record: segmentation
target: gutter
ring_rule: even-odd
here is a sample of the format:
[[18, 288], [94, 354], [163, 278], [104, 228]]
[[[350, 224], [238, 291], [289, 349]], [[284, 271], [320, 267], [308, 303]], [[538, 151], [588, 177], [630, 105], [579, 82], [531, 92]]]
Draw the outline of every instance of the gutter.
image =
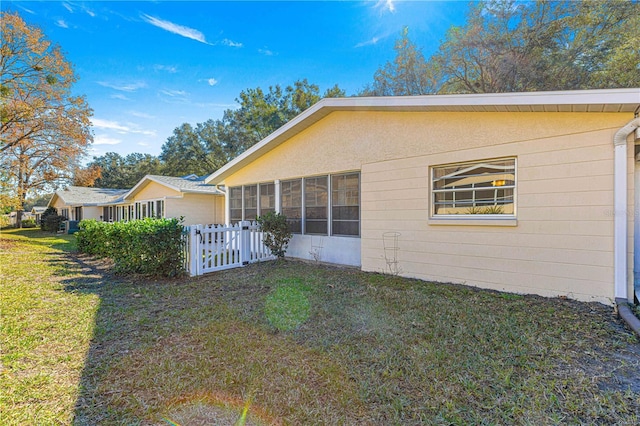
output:
[[613, 139], [614, 147], [614, 298], [619, 299], [630, 300], [628, 293], [628, 259], [627, 238], [628, 234], [627, 165], [627, 137], [640, 127], [640, 118], [636, 117], [623, 127], [616, 132]]

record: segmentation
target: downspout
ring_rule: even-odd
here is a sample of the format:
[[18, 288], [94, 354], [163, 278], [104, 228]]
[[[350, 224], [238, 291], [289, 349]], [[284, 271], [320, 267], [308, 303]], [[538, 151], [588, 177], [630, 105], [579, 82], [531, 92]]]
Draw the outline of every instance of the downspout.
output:
[[628, 256], [627, 241], [628, 229], [627, 170], [627, 137], [640, 127], [640, 118], [636, 117], [623, 127], [616, 132], [613, 139], [614, 145], [614, 298], [628, 300]]
[[230, 221], [228, 217], [227, 217], [229, 212], [230, 204], [229, 196], [226, 185], [222, 185], [218, 184], [214, 186], [217, 190], [224, 194], [225, 201], [224, 206], [224, 211], [225, 223], [226, 225], [230, 225]]

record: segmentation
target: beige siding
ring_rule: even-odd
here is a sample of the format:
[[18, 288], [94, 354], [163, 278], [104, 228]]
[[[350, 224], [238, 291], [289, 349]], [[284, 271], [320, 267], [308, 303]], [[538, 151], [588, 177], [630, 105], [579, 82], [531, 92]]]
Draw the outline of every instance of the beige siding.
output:
[[[372, 271], [385, 271], [383, 233], [390, 231], [400, 232], [398, 259], [402, 275], [437, 281], [461, 283], [494, 289], [551, 296], [566, 295], [573, 298], [611, 303], [613, 298], [613, 134], [633, 117], [628, 113], [412, 113], [389, 112], [335, 112], [224, 180], [230, 186], [324, 173], [361, 170], [361, 229], [362, 269]], [[429, 169], [436, 165], [502, 157], [517, 157], [517, 221], [505, 224], [511, 226], [444, 225], [430, 219]], [[629, 203], [633, 202], [633, 149], [629, 149]], [[630, 216], [629, 255], [632, 260], [633, 224]]]
[[184, 217], [184, 225], [203, 224], [219, 224], [224, 223], [224, 196], [210, 194], [195, 194], [189, 193], [180, 198], [171, 198], [165, 200], [165, 217]]
[[161, 199], [167, 197], [173, 197], [182, 195], [180, 192], [159, 184], [155, 182], [150, 181], [138, 192], [134, 196], [130, 203], [154, 199]]
[[102, 220], [103, 211], [103, 207], [91, 206], [85, 206], [84, 205], [82, 215], [83, 213], [83, 219], [91, 219]]

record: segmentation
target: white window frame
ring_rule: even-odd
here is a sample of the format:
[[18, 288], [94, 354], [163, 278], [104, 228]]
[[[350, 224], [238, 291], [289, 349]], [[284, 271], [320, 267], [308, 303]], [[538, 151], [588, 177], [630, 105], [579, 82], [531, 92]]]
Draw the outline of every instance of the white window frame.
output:
[[[517, 157], [504, 157], [500, 158], [494, 158], [436, 165], [430, 167], [430, 220], [515, 220], [517, 216], [517, 189], [518, 183], [517, 168]], [[496, 178], [494, 185], [497, 198], [497, 191], [507, 189], [513, 190], [512, 200], [513, 206], [513, 212], [509, 213], [492, 213], [490, 207], [500, 205], [495, 197], [493, 206], [487, 205], [476, 205], [475, 198], [476, 191], [485, 191], [491, 187], [486, 187], [455, 189], [436, 189], [436, 180], [444, 179], [446, 176], [451, 177], [452, 174], [436, 178], [436, 171], [445, 168], [459, 167], [461, 170], [455, 173], [460, 173], [484, 165], [488, 165], [506, 161], [513, 161], [513, 185], [504, 184], [505, 179], [501, 179], [500, 173], [496, 173]], [[452, 193], [455, 200], [455, 194], [463, 192], [472, 192], [473, 205], [468, 206], [469, 213], [452, 213], [436, 214], [436, 193]], [[504, 175], [510, 174], [510, 169], [501, 174]], [[483, 213], [483, 209], [489, 210], [489, 213]], [[477, 208], [477, 213], [471, 212]], [[467, 198], [464, 203], [468, 203]]]

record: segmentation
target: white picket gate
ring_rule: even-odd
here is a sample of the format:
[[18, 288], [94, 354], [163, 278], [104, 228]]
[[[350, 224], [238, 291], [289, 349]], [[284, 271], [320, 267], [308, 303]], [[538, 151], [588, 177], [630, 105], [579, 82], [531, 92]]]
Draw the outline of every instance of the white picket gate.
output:
[[189, 227], [188, 250], [188, 269], [191, 276], [201, 275], [206, 273], [244, 266], [251, 263], [275, 258], [263, 243], [263, 234], [259, 229], [259, 225], [255, 222], [244, 221], [233, 225], [193, 225]]

